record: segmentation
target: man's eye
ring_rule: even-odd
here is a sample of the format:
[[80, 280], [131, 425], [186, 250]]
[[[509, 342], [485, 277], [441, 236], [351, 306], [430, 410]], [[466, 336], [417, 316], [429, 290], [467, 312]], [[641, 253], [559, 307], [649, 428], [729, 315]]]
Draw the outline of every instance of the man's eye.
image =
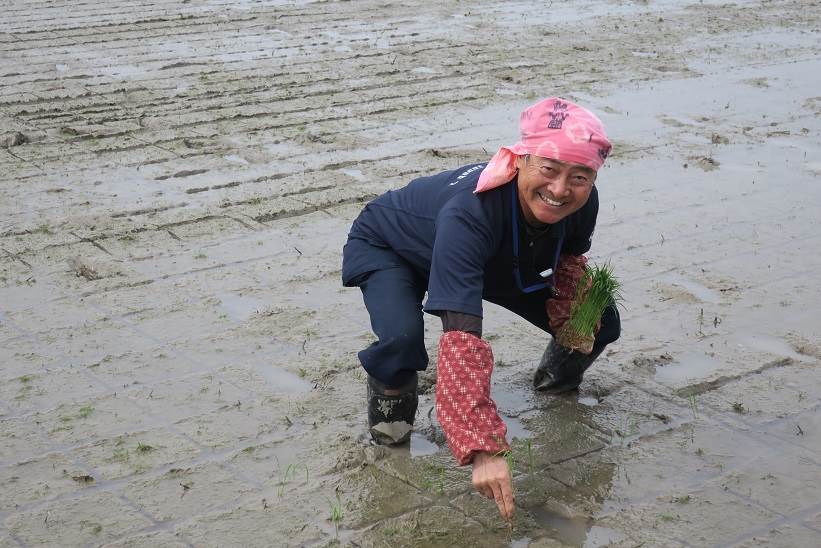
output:
[[552, 167], [548, 166], [541, 166], [541, 171], [546, 174], [552, 173], [554, 171]]

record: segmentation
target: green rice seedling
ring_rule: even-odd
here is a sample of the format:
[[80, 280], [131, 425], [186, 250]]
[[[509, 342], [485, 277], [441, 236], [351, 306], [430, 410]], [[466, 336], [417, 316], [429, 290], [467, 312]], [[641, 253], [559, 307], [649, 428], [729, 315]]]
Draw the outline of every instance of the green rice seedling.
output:
[[78, 417], [83, 419], [87, 418], [91, 415], [94, 410], [93, 406], [89, 404], [84, 406], [79, 409], [78, 413]]
[[52, 227], [46, 222], [44, 222], [37, 226], [31, 233], [38, 234], [50, 235], [54, 234]]
[[531, 475], [533, 473], [534, 463], [534, 458], [532, 444], [532, 440], [528, 438], [525, 442], [526, 444], [526, 448], [528, 464], [528, 470]]
[[440, 495], [444, 493], [445, 479], [445, 466], [437, 465], [430, 463], [424, 464], [423, 475], [421, 482], [421, 488], [427, 491], [433, 491]]
[[151, 452], [155, 450], [155, 448], [154, 447], [147, 444], [143, 444], [142, 442], [138, 442], [136, 448], [137, 452], [143, 454]]
[[698, 419], [698, 411], [696, 399], [695, 394], [690, 394], [688, 397], [689, 405], [690, 403], [691, 410], [695, 419]]
[[337, 491], [335, 502], [329, 501], [330, 510], [330, 514], [329, 519], [334, 524], [335, 530], [335, 537], [338, 537], [338, 531], [339, 525], [343, 517], [343, 512], [340, 497]]
[[612, 267], [608, 263], [601, 266], [586, 267], [585, 273], [579, 281], [568, 321], [562, 327], [557, 334], [557, 341], [565, 347], [589, 352], [592, 348], [595, 329], [606, 307], [613, 303], [618, 303], [622, 301], [620, 290], [621, 285], [614, 275]]
[[278, 485], [277, 494], [280, 498], [284, 495], [285, 489], [290, 480], [294, 478], [299, 468], [302, 467], [305, 469], [305, 482], [308, 483], [309, 479], [309, 471], [307, 465], [299, 463], [290, 463], [285, 469], [282, 477]]
[[126, 448], [122, 447], [115, 448], [111, 457], [109, 460], [113, 462], [119, 462], [123, 463], [129, 461], [129, 452]]

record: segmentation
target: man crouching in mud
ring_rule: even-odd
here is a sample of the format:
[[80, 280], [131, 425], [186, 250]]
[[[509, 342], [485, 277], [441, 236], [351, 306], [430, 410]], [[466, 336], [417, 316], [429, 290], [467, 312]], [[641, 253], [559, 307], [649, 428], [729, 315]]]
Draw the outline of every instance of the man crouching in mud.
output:
[[[343, 254], [343, 285], [360, 287], [377, 341], [357, 354], [368, 375], [367, 391], [369, 431], [376, 443], [395, 445], [408, 441], [417, 408], [417, 372], [427, 369], [428, 359], [424, 344], [422, 311], [439, 316], [444, 327], [439, 346], [436, 394], [437, 416], [458, 465], [473, 464], [472, 483], [481, 494], [496, 501], [503, 518], [511, 519], [514, 509], [510, 471], [503, 454], [508, 449], [505, 426], [490, 395], [490, 382], [494, 361], [490, 345], [482, 337], [482, 300], [496, 302], [553, 336], [568, 318], [575, 288], [583, 273], [598, 211], [596, 176], [611, 148], [600, 119], [586, 109], [560, 98], [547, 98], [525, 110], [520, 117], [521, 142], [501, 148], [488, 164], [474, 164], [415, 180], [403, 188], [385, 193], [368, 204], [353, 223]], [[533, 378], [536, 390], [560, 393], [578, 388], [584, 372], [607, 345], [620, 337], [620, 319], [614, 305], [603, 313], [592, 351], [586, 354], [550, 341]]]

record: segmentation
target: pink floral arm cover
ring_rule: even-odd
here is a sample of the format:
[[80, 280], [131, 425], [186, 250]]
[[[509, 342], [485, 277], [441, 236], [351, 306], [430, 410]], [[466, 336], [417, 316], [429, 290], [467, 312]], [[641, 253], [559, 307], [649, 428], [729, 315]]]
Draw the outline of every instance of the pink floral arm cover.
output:
[[437, 415], [451, 451], [460, 466], [471, 462], [476, 452], [498, 453], [510, 449], [505, 439], [507, 428], [497, 412], [496, 406], [490, 396], [490, 383], [493, 366], [493, 356], [490, 344], [470, 333], [460, 331], [444, 332], [440, 339], [436, 392], [436, 405]]

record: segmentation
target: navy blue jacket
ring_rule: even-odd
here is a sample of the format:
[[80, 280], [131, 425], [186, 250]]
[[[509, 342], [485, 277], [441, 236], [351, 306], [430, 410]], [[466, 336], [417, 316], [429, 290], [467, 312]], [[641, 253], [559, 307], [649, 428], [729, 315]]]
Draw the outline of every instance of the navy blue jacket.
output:
[[524, 221], [517, 197], [517, 179], [497, 188], [477, 194], [473, 193], [484, 164], [472, 164], [458, 169], [416, 179], [403, 188], [385, 193], [368, 204], [353, 223], [349, 236], [349, 243], [360, 244], [346, 251], [342, 275], [344, 285], [356, 285], [356, 279], [365, 273], [393, 266], [395, 258], [390, 249], [412, 266], [427, 283], [428, 296], [424, 310], [434, 314], [444, 310], [482, 316], [482, 299], [492, 302], [508, 301], [529, 294], [543, 301], [551, 296], [552, 275], [560, 253], [580, 255], [589, 251], [598, 211], [598, 198], [595, 186], [585, 206], [559, 222], [542, 229], [531, 228]]

